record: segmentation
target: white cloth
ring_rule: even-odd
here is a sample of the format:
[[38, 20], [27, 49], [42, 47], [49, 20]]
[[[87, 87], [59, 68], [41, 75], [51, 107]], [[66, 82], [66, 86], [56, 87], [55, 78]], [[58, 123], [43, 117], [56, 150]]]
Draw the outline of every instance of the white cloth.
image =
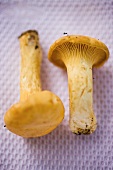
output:
[[[0, 170], [57, 170], [113, 170], [113, 0], [107, 0], [85, 0], [81, 1], [77, 0], [45, 0], [25, 0], [0, 0]], [[23, 32], [30, 29], [34, 29], [38, 30], [40, 36], [40, 40], [43, 50], [42, 75], [41, 73], [42, 81], [42, 85], [43, 89], [51, 90], [61, 98], [65, 107], [65, 118], [61, 125], [51, 133], [43, 137], [32, 139], [25, 139], [15, 135], [2, 126], [4, 126], [3, 116], [8, 108], [19, 100], [19, 78], [20, 58], [19, 43], [17, 37]], [[63, 70], [52, 65], [47, 58], [47, 54], [50, 46], [54, 41], [62, 36], [64, 32], [71, 34], [76, 34], [87, 35], [99, 39], [108, 46], [110, 53], [110, 57], [107, 63], [99, 69], [94, 69], [93, 73], [94, 81], [94, 109], [98, 124], [97, 130], [93, 134], [85, 136], [84, 135], [78, 136], [71, 133], [68, 123], [69, 118], [69, 114], [67, 73]]]

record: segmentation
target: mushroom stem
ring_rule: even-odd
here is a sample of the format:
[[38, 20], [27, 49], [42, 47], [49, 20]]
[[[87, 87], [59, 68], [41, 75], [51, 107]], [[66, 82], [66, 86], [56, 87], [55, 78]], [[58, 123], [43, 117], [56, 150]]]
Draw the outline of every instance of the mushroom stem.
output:
[[73, 133], [80, 134], [82, 133], [87, 134], [92, 133], [96, 128], [96, 120], [95, 116], [93, 112], [93, 103], [92, 94], [93, 90], [92, 83], [92, 68], [91, 64], [84, 61], [81, 60], [83, 59], [77, 60], [76, 60], [72, 62], [72, 57], [70, 57], [71, 59], [71, 65], [69, 61], [66, 63], [65, 64], [67, 68], [68, 78], [69, 93], [70, 103], [70, 127]]
[[34, 94], [38, 91], [41, 91], [40, 71], [41, 60], [42, 56], [41, 50], [38, 39], [38, 33], [34, 32], [31, 33], [33, 34], [26, 34], [26, 35], [19, 38], [20, 42], [21, 58], [21, 66], [20, 83], [20, 101], [22, 101], [26, 100], [29, 96], [29, 95]]

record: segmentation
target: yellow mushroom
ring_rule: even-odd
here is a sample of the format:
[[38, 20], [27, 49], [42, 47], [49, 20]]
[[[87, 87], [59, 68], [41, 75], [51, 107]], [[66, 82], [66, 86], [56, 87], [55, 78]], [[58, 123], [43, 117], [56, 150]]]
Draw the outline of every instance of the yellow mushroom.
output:
[[42, 54], [41, 48], [39, 42], [38, 33], [35, 31], [29, 30], [22, 34], [19, 38], [20, 42], [21, 56], [21, 66], [20, 87], [20, 101], [16, 104], [11, 107], [6, 113], [4, 117], [4, 119], [7, 129], [16, 134], [20, 136], [27, 137], [37, 137], [42, 136], [47, 134], [53, 130], [60, 124], [64, 117], [64, 108], [63, 104], [60, 99], [56, 95], [51, 92], [47, 91], [41, 91], [40, 73], [40, 69]]
[[92, 83], [92, 68], [95, 67], [99, 67], [103, 65], [108, 58], [109, 57], [109, 53], [108, 49], [105, 44], [98, 40], [87, 36], [76, 35], [73, 35], [69, 36], [65, 36], [59, 39], [54, 43], [51, 46], [48, 55], [48, 59], [54, 64], [60, 67], [65, 68], [67, 69], [68, 79], [69, 92], [70, 110], [70, 127], [72, 132], [76, 134], [89, 134], [95, 131], [97, 123], [96, 118], [93, 111], [93, 103], [92, 94], [93, 90]]

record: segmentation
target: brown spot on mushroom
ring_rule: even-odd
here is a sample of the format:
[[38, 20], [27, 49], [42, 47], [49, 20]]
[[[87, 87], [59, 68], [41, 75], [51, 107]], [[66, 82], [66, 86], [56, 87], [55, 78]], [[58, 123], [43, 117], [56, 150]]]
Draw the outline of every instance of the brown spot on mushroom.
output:
[[50, 99], [49, 102], [53, 104], [54, 103], [52, 99]]
[[80, 131], [79, 133], [78, 131], [78, 135], [81, 135]]
[[92, 92], [92, 89], [90, 89], [89, 88], [88, 93]]
[[38, 45], [36, 45], [35, 48], [36, 50], [38, 47]]
[[81, 93], [80, 96], [81, 97], [82, 97], [85, 90], [85, 88], [84, 88]]

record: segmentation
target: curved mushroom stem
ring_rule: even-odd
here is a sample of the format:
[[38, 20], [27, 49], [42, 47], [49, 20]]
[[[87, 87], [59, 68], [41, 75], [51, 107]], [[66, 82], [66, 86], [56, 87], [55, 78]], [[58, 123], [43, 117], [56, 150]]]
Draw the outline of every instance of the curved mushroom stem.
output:
[[38, 33], [35, 31], [29, 31], [23, 34], [19, 38], [20, 42], [21, 56], [21, 66], [20, 83], [20, 100], [23, 101], [27, 99], [29, 95], [36, 93], [37, 91], [41, 91], [40, 71], [40, 67], [42, 55], [40, 46], [38, 37]]
[[81, 134], [81, 133], [85, 134], [89, 134], [96, 130], [96, 118], [93, 112], [93, 103], [92, 94], [93, 90], [92, 83], [92, 67], [90, 63], [87, 63], [81, 59], [80, 61], [76, 60], [70, 64], [70, 62], [64, 64], [66, 64], [68, 76], [69, 93], [70, 101], [70, 127], [72, 132], [77, 134]]

